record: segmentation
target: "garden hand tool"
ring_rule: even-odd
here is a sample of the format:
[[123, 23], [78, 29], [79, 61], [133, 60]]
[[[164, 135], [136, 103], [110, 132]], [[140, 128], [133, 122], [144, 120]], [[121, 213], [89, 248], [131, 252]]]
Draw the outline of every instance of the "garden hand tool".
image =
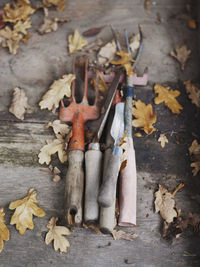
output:
[[[64, 122], [72, 122], [72, 133], [73, 135], [70, 141], [68, 152], [68, 167], [66, 176], [65, 195], [65, 216], [67, 224], [71, 224], [70, 223], [71, 216], [73, 216], [75, 224], [80, 224], [82, 221], [82, 203], [84, 184], [84, 175], [83, 171], [84, 151], [85, 147], [84, 140], [84, 123], [89, 120], [96, 120], [99, 116], [99, 109], [97, 105], [97, 94], [95, 100], [94, 105], [89, 105], [87, 99], [88, 77], [88, 59], [86, 59], [85, 64], [85, 77], [84, 92], [82, 100], [80, 103], [77, 103], [75, 99], [75, 81], [73, 82], [72, 89], [72, 98], [71, 102], [69, 106], [65, 107], [63, 101], [61, 101], [60, 116], [60, 120]], [[74, 72], [75, 74], [76, 65], [74, 62], [73, 66]]]
[[92, 142], [88, 145], [88, 150], [85, 154], [85, 165], [86, 169], [85, 186], [85, 195], [84, 216], [85, 222], [98, 220], [99, 214], [99, 206], [97, 200], [99, 190], [99, 186], [101, 174], [102, 160], [102, 153], [100, 150], [100, 146], [99, 141], [101, 137], [104, 126], [110, 110], [111, 105], [117, 89], [120, 79], [121, 71], [118, 71], [115, 76], [109, 89], [102, 109], [100, 118], [97, 121], [96, 128], [96, 132]]

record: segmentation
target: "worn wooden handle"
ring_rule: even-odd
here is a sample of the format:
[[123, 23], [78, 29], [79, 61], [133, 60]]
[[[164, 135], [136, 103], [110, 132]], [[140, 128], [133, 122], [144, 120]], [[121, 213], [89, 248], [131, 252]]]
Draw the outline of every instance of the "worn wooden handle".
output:
[[135, 152], [133, 144], [133, 140], [130, 136], [127, 139], [127, 151], [126, 149], [127, 157], [127, 164], [125, 168], [121, 171], [120, 178], [120, 200], [119, 204], [120, 210], [120, 214], [119, 218], [118, 225], [123, 226], [137, 225], [136, 224], [136, 211], [137, 189], [137, 184], [136, 167]]
[[113, 203], [115, 200], [116, 190], [116, 186], [119, 172], [121, 164], [121, 156], [111, 154], [111, 156], [109, 160], [106, 172], [105, 179], [102, 185], [101, 186], [98, 198], [98, 202], [100, 206], [105, 207], [110, 207]]
[[84, 211], [84, 218], [85, 222], [98, 220], [99, 214], [99, 206], [97, 200], [99, 190], [99, 186], [102, 168], [102, 152], [99, 150], [88, 150], [85, 154], [85, 166], [86, 170], [85, 185], [85, 190]]
[[70, 224], [70, 220], [71, 216], [73, 216], [75, 224], [79, 225], [82, 221], [82, 201], [83, 197], [84, 181], [83, 164], [84, 156], [84, 152], [80, 150], [73, 150], [68, 153], [68, 163], [69, 163], [67, 172], [66, 176], [65, 195], [65, 216], [67, 224]]

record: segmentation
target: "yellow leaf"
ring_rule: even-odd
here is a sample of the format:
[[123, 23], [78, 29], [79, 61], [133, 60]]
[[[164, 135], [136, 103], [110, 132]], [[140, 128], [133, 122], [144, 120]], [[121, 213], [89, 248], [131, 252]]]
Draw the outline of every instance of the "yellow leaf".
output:
[[200, 107], [200, 85], [198, 84], [194, 84], [190, 82], [192, 81], [185, 81], [184, 83], [186, 90], [186, 91], [188, 94], [188, 96], [191, 100], [193, 104], [194, 104], [198, 107]]
[[197, 174], [200, 170], [200, 144], [198, 144], [197, 140], [195, 140], [191, 143], [193, 144], [189, 147], [189, 154], [190, 152], [191, 159], [193, 162], [190, 166], [195, 169], [192, 170], [193, 176], [196, 176]]
[[183, 71], [185, 66], [186, 61], [189, 59], [189, 55], [191, 54], [191, 50], [188, 50], [186, 45], [183, 45], [175, 48], [175, 52], [173, 51], [170, 52], [170, 55], [175, 58], [176, 58], [178, 62], [179, 62], [181, 66], [181, 70]]
[[66, 0], [42, 0], [43, 4], [45, 7], [49, 7], [53, 5], [56, 6], [57, 11], [63, 11], [65, 9], [66, 5]]
[[173, 112], [171, 113], [179, 114], [180, 112], [183, 108], [178, 102], [176, 99], [176, 97], [180, 95], [180, 92], [177, 90], [172, 91], [169, 86], [167, 87], [161, 86], [163, 85], [156, 84], [154, 87], [155, 93], [159, 94], [158, 95], [154, 100], [155, 104], [159, 104], [163, 102], [164, 102], [167, 107]]
[[101, 47], [101, 48], [98, 54], [98, 63], [101, 65], [105, 65], [107, 66], [113, 59], [117, 50], [117, 48], [114, 40], [111, 41], [113, 42], [108, 42], [105, 46]]
[[27, 100], [28, 100], [25, 94], [25, 92], [21, 89], [17, 87], [14, 89], [13, 97], [11, 105], [9, 109], [9, 113], [10, 112], [15, 115], [18, 119], [23, 120], [24, 120], [24, 116], [26, 109], [28, 106]]
[[19, 0], [16, 2], [12, 2], [12, 4], [8, 3], [6, 4], [4, 8], [3, 21], [6, 22], [10, 22], [14, 23], [20, 20], [24, 20], [24, 21], [28, 19], [29, 15], [33, 14], [35, 11], [35, 9], [31, 7], [30, 1], [28, 0]]
[[0, 253], [3, 250], [4, 246], [4, 241], [8, 241], [9, 239], [9, 235], [10, 237], [9, 231], [6, 225], [5, 226], [5, 222], [4, 215], [5, 217], [4, 209], [2, 208], [0, 208]]
[[71, 84], [74, 79], [75, 79], [75, 75], [71, 74], [67, 74], [69, 75], [63, 75], [62, 78], [55, 81], [53, 83], [50, 87], [50, 88], [45, 94], [39, 104], [40, 108], [43, 109], [48, 108], [48, 110], [52, 110], [54, 108], [58, 108], [60, 100], [63, 99], [64, 96], [70, 97], [71, 95]]
[[68, 41], [69, 53], [72, 54], [80, 50], [82, 50], [82, 48], [88, 44], [87, 40], [83, 39], [81, 35], [79, 33], [77, 29], [75, 29], [73, 36], [72, 34], [68, 36]]
[[16, 224], [16, 228], [19, 232], [20, 234], [24, 234], [27, 229], [34, 229], [33, 216], [34, 215], [38, 217], [42, 217], [45, 216], [45, 212], [34, 203], [38, 202], [36, 198], [37, 193], [36, 192], [33, 188], [31, 188], [28, 193], [28, 195], [24, 198], [10, 203], [9, 207], [10, 211], [15, 209], [14, 215], [13, 213], [10, 223], [12, 225]]
[[46, 234], [45, 241], [45, 242], [48, 246], [53, 240], [54, 242], [54, 250], [56, 251], [60, 250], [62, 252], [67, 252], [68, 248], [70, 245], [69, 241], [63, 236], [66, 235], [70, 235], [70, 232], [68, 228], [63, 226], [57, 226], [56, 223], [58, 219], [59, 218], [52, 217], [49, 222], [47, 226], [47, 227], [49, 230], [50, 231]]
[[71, 132], [71, 127], [68, 125], [63, 123], [59, 120], [54, 120], [53, 122], [49, 122], [46, 127], [47, 128], [52, 127], [54, 132], [56, 135], [59, 134], [63, 137], [68, 134], [69, 134], [70, 130]]
[[132, 76], [134, 73], [131, 65], [132, 64], [130, 63], [135, 61], [131, 58], [130, 54], [122, 50], [115, 53], [122, 58], [118, 59], [120, 60], [115, 61], [111, 61], [111, 64], [120, 65], [122, 65], [126, 70], [126, 72], [128, 76]]
[[162, 143], [161, 144], [161, 147], [164, 148], [165, 147], [165, 143], [168, 143], [168, 139], [167, 138], [165, 135], [166, 134], [161, 134], [158, 140], [158, 142]]
[[154, 113], [153, 110], [153, 109], [151, 104], [146, 105], [146, 104], [139, 100], [138, 101], [134, 101], [133, 114], [133, 115], [136, 119], [133, 120], [132, 125], [135, 127], [141, 127], [143, 131], [144, 130], [147, 135], [151, 134], [156, 130], [153, 126], [154, 122], [155, 124], [157, 119], [155, 111]]
[[[58, 139], [58, 138], [51, 141], [49, 142], [40, 149], [40, 152], [38, 156], [39, 158], [39, 163], [42, 164], [46, 163], [47, 165], [50, 163], [51, 159], [51, 155], [52, 155], [58, 152], [58, 156], [60, 161], [63, 163], [67, 161], [66, 146], [66, 144], [65, 141], [61, 138]], [[58, 137], [58, 135], [56, 136]]]
[[[107, 92], [109, 85], [105, 82], [103, 77], [101, 76], [103, 75], [98, 74], [96, 75], [99, 75], [99, 78], [96, 82], [96, 78], [93, 78], [91, 81], [91, 83], [94, 87], [95, 89], [97, 85], [98, 83], [98, 90], [103, 94], [105, 94]], [[97, 84], [96, 83], [97, 81]]]
[[175, 190], [173, 193], [168, 192], [168, 190], [161, 185], [159, 185], [159, 190], [155, 192], [155, 198], [156, 198], [154, 202], [155, 206], [155, 211], [156, 213], [160, 212], [161, 217], [168, 223], [172, 222], [174, 218], [178, 216], [177, 210], [175, 204], [174, 198], [177, 191], [184, 187], [184, 184], [180, 184]]

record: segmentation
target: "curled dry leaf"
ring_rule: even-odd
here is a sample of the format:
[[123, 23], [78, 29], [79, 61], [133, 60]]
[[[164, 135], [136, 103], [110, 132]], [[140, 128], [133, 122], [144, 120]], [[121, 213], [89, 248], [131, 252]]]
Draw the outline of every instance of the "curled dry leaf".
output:
[[168, 140], [166, 136], [164, 135], [166, 134], [160, 134], [160, 136], [158, 140], [158, 142], [162, 143], [161, 144], [161, 147], [164, 148], [166, 143], [168, 143]]
[[35, 9], [31, 7], [31, 4], [29, 0], [17, 0], [16, 2], [12, 2], [12, 4], [8, 3], [5, 5], [4, 9], [3, 20], [4, 22], [8, 22], [15, 23], [20, 20], [26, 21], [29, 17], [29, 16], [35, 12]]
[[190, 166], [195, 169], [192, 170], [193, 176], [196, 176], [197, 174], [200, 170], [200, 145], [197, 140], [195, 140], [191, 143], [193, 144], [189, 147], [189, 151], [192, 162], [193, 161]]
[[54, 120], [53, 122], [49, 122], [46, 127], [47, 128], [52, 127], [55, 134], [55, 135], [59, 134], [63, 137], [68, 134], [70, 133], [71, 129], [72, 128], [68, 125], [63, 123], [59, 120]]
[[100, 34], [100, 30], [101, 31], [103, 27], [98, 27], [94, 28], [91, 28], [83, 32], [82, 35], [85, 37], [92, 37], [98, 34], [99, 32]]
[[198, 107], [200, 107], [200, 85], [198, 84], [194, 84], [190, 82], [192, 81], [185, 81], [184, 83], [186, 90], [186, 91], [188, 94], [188, 96], [191, 100], [193, 104], [194, 104]]
[[121, 51], [117, 51], [116, 54], [117, 55], [121, 57], [119, 60], [115, 61], [111, 61], [111, 64], [120, 65], [124, 67], [126, 71], [126, 73], [128, 76], [132, 76], [134, 73], [131, 65], [132, 64], [130, 63], [135, 61], [131, 58], [130, 54], [122, 50]]
[[148, 135], [153, 133], [156, 129], [153, 125], [155, 122], [156, 124], [157, 117], [155, 112], [153, 112], [153, 109], [151, 104], [146, 105], [146, 104], [139, 100], [133, 102], [133, 115], [136, 119], [135, 118], [132, 122], [132, 125], [135, 127], [140, 127]]
[[63, 75], [62, 78], [59, 79], [53, 82], [53, 83], [50, 87], [50, 88], [45, 94], [39, 104], [40, 108], [43, 109], [48, 108], [48, 110], [52, 110], [54, 108], [58, 108], [60, 100], [63, 99], [64, 96], [70, 97], [71, 95], [71, 84], [74, 79], [75, 79], [75, 75], [71, 74], [67, 74], [69, 75]]
[[4, 247], [4, 241], [8, 241], [10, 236], [9, 231], [6, 225], [5, 226], [5, 222], [4, 215], [5, 217], [4, 209], [2, 208], [0, 208], [0, 253], [1, 253]]
[[154, 99], [155, 104], [159, 104], [163, 102], [164, 102], [167, 107], [175, 114], [179, 114], [183, 108], [176, 99], [176, 97], [180, 95], [180, 91], [176, 90], [173, 91], [169, 86], [167, 87], [165, 87], [159, 84], [155, 84], [154, 89], [155, 93], [159, 95]]
[[45, 212], [34, 203], [38, 202], [36, 198], [37, 193], [36, 192], [33, 188], [31, 188], [28, 193], [28, 195], [24, 198], [10, 203], [9, 207], [10, 211], [15, 209], [14, 215], [13, 213], [10, 223], [12, 225], [16, 224], [16, 228], [19, 232], [20, 234], [24, 234], [27, 229], [33, 229], [34, 227], [33, 219], [33, 215], [40, 217], [41, 217], [45, 216]]
[[56, 6], [56, 10], [59, 11], [63, 11], [65, 9], [66, 5], [66, 0], [42, 0], [44, 6], [47, 7], [51, 7], [52, 5]]
[[178, 191], [179, 190], [184, 187], [184, 184], [180, 184], [175, 190], [173, 193], [168, 192], [168, 190], [161, 185], [159, 185], [159, 189], [156, 193], [155, 191], [155, 198], [156, 198], [154, 202], [155, 206], [155, 211], [156, 213], [160, 212], [161, 217], [168, 223], [172, 222], [174, 218], [175, 218], [179, 215], [178, 214], [175, 204], [174, 198], [176, 194]]
[[113, 59], [117, 50], [117, 48], [114, 40], [112, 40], [112, 41], [108, 43], [100, 49], [99, 53], [98, 54], [98, 61], [100, 65], [108, 65]]
[[72, 34], [68, 36], [68, 41], [69, 53], [72, 54], [80, 50], [88, 44], [87, 40], [83, 39], [81, 35], [79, 33], [77, 29], [75, 29], [73, 36]]
[[38, 156], [39, 158], [39, 163], [42, 164], [46, 163], [47, 165], [50, 163], [51, 159], [51, 155], [58, 153], [58, 157], [62, 164], [63, 163], [67, 161], [66, 146], [66, 144], [64, 140], [63, 140], [62, 137], [55, 139], [52, 141], [47, 142], [47, 144], [43, 146], [40, 150], [40, 152]]
[[64, 236], [65, 235], [69, 235], [71, 234], [68, 228], [63, 226], [57, 226], [56, 223], [58, 219], [57, 217], [52, 217], [49, 222], [47, 226], [47, 227], [49, 230], [45, 238], [45, 242], [48, 246], [53, 240], [54, 242], [54, 250], [56, 251], [60, 250], [62, 252], [66, 252], [68, 251], [68, 247], [70, 247], [70, 243], [69, 242]]
[[177, 47], [176, 46], [175, 51], [171, 51], [170, 54], [172, 57], [176, 58], [178, 62], [179, 62], [181, 66], [181, 70], [183, 71], [185, 66], [186, 61], [189, 59], [189, 55], [191, 54], [191, 50], [188, 50], [186, 45], [182, 45], [182, 46]]
[[13, 97], [11, 105], [9, 109], [9, 113], [10, 112], [15, 115], [18, 119], [23, 120], [24, 120], [24, 115], [26, 111], [27, 106], [28, 108], [28, 104], [27, 102], [28, 100], [26, 96], [24, 91], [21, 89], [17, 87], [14, 89]]
[[121, 230], [117, 231], [118, 230], [113, 230], [112, 233], [114, 240], [120, 240], [122, 239], [130, 241], [134, 241], [138, 236], [137, 234], [132, 233], [128, 233]]

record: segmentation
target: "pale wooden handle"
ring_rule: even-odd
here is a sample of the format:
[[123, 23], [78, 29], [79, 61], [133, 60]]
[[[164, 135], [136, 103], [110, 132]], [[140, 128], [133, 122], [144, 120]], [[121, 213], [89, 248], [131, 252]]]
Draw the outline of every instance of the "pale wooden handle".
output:
[[136, 211], [137, 189], [137, 181], [136, 168], [135, 151], [133, 145], [133, 140], [131, 137], [127, 137], [127, 163], [126, 167], [122, 170], [120, 177], [120, 204], [119, 202], [120, 209], [120, 213], [118, 225], [123, 226], [137, 225], [136, 224]]
[[65, 217], [68, 225], [69, 224], [71, 223], [69, 221], [70, 215], [74, 216], [74, 220], [77, 225], [81, 224], [82, 220], [82, 201], [83, 197], [84, 181], [83, 164], [84, 156], [84, 152], [80, 150], [73, 150], [68, 153], [68, 163], [69, 163], [66, 176], [65, 195]]
[[85, 190], [84, 211], [84, 218], [85, 222], [98, 220], [99, 214], [99, 206], [97, 200], [99, 190], [99, 186], [101, 174], [102, 162], [102, 152], [99, 150], [88, 150], [85, 154], [85, 165], [86, 171], [85, 186]]

